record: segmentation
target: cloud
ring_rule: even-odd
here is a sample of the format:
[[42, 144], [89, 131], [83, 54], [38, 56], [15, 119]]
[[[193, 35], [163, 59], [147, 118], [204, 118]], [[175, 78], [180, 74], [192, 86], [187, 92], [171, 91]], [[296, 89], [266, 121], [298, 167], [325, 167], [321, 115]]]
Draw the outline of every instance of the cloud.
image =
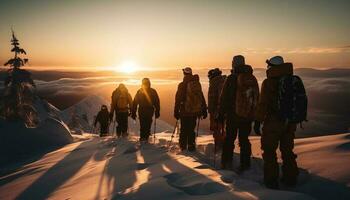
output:
[[274, 48], [276, 49], [270, 48], [257, 49], [255, 48], [247, 48], [242, 51], [245, 54], [328, 54], [345, 53], [349, 53], [350, 51], [350, 46], [344, 46], [340, 47], [313, 47], [293, 48]]

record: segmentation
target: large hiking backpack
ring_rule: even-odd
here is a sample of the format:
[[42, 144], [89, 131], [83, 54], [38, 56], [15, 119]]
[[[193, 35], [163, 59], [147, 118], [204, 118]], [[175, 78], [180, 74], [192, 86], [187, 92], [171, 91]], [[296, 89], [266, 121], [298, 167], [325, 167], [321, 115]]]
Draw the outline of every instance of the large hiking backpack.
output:
[[187, 113], [191, 113], [195, 114], [196, 113], [200, 113], [202, 109], [202, 89], [200, 84], [199, 81], [191, 81], [187, 83], [186, 90], [186, 94], [184, 106], [184, 111]]
[[258, 83], [256, 78], [253, 74], [249, 73], [240, 73], [237, 78], [237, 82], [235, 111], [238, 116], [253, 120], [254, 118], [255, 111], [258, 103], [259, 93], [259, 88]]
[[128, 92], [126, 91], [118, 91], [115, 96], [116, 100], [116, 108], [119, 110], [127, 109], [128, 107], [129, 102], [128, 97]]
[[278, 93], [277, 102], [277, 108], [279, 117], [284, 121], [295, 123], [300, 123], [307, 120], [307, 107], [308, 101], [304, 85], [300, 77], [293, 75], [286, 75], [279, 79]]

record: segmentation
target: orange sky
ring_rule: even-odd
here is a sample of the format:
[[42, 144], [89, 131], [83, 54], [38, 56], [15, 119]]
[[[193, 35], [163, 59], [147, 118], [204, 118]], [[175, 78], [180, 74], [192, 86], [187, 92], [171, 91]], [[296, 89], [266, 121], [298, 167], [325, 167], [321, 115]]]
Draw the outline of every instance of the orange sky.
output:
[[27, 50], [31, 67], [62, 68], [86, 69], [88, 67], [95, 69], [109, 69], [118, 68], [126, 62], [131, 62], [140, 69], [158, 69], [177, 68], [187, 65], [197, 68], [206, 67], [229, 67], [234, 54], [244, 54], [248, 63], [255, 67], [265, 67], [264, 60], [274, 55], [283, 55], [287, 61], [293, 62], [297, 67], [327, 68], [336, 67], [350, 67], [350, 25], [349, 18], [350, 2], [342, 0], [330, 1], [320, 0], [316, 2], [311, 0], [269, 1], [229, 1], [185, 0], [173, 1], [161, 0], [139, 1], [110, 0], [100, 1], [67, 0], [57, 1], [8, 1], [4, 0], [0, 8], [0, 63], [4, 63], [11, 56], [9, 39], [12, 26], [15, 30], [22, 47]]

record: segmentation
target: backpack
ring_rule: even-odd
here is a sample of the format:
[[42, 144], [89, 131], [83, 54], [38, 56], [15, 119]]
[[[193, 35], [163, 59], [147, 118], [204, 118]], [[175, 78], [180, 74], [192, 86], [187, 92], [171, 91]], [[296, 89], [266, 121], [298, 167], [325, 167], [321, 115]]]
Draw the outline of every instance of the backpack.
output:
[[118, 91], [115, 96], [116, 100], [116, 108], [121, 109], [119, 110], [126, 109], [128, 108], [129, 101], [128, 98], [128, 92], [126, 91]]
[[201, 113], [202, 109], [202, 89], [200, 84], [199, 81], [191, 81], [187, 83], [186, 90], [186, 94], [184, 106], [184, 111], [187, 113], [193, 113], [193, 114], [197, 113]]
[[282, 76], [279, 80], [277, 103], [277, 107], [278, 115], [283, 121], [294, 123], [300, 123], [306, 121], [307, 115], [307, 107], [308, 101], [304, 85], [300, 77], [293, 75], [285, 75], [287, 76]]
[[259, 88], [258, 83], [256, 78], [253, 74], [249, 73], [240, 73], [237, 77], [237, 82], [235, 112], [239, 117], [243, 117], [244, 118], [253, 120], [254, 118], [255, 111], [257, 107], [259, 95]]

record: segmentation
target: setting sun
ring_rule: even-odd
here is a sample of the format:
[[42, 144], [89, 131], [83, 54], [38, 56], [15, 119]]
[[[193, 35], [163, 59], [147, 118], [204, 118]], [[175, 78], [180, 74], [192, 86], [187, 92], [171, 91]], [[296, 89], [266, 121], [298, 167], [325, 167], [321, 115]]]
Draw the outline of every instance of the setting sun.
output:
[[119, 65], [118, 66], [116, 69], [116, 71], [126, 73], [131, 73], [135, 72], [139, 70], [139, 66], [133, 61], [125, 61], [123, 62]]

